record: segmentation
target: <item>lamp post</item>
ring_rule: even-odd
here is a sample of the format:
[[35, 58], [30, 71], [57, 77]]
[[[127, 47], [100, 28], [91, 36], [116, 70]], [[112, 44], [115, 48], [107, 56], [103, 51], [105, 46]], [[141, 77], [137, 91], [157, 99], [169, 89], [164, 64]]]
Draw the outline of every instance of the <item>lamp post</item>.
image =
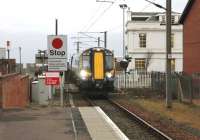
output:
[[10, 41], [6, 41], [7, 50], [8, 58], [7, 65], [8, 63], [7, 68], [7, 72], [9, 75], [10, 71]]
[[123, 8], [123, 58], [125, 58], [125, 10], [127, 7], [127, 5], [125, 4], [121, 4], [119, 5], [122, 10]]

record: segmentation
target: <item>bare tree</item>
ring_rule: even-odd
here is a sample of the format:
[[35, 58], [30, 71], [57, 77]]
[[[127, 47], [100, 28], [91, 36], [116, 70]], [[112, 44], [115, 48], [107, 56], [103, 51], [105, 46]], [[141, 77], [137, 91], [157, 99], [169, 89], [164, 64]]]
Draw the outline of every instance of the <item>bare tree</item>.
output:
[[146, 54], [146, 60], [145, 64], [146, 72], [150, 64], [151, 58], [152, 60], [153, 53], [150, 51], [149, 50]]

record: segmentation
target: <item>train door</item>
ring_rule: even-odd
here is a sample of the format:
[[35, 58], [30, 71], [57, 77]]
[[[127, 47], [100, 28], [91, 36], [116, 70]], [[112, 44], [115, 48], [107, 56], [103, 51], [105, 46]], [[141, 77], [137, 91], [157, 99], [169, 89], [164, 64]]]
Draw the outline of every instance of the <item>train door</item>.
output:
[[95, 51], [93, 57], [93, 75], [95, 80], [103, 80], [104, 78], [104, 55], [103, 51]]

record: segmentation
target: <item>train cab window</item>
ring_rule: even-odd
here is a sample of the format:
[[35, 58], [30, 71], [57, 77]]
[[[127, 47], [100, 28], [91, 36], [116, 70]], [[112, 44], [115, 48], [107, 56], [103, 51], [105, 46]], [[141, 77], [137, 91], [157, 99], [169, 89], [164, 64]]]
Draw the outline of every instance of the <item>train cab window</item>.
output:
[[90, 57], [88, 55], [84, 55], [82, 59], [82, 65], [83, 69], [88, 69], [86, 70], [90, 69]]
[[111, 55], [106, 55], [106, 59], [105, 57], [106, 61], [105, 68], [107, 70], [112, 70], [113, 68], [113, 56]]

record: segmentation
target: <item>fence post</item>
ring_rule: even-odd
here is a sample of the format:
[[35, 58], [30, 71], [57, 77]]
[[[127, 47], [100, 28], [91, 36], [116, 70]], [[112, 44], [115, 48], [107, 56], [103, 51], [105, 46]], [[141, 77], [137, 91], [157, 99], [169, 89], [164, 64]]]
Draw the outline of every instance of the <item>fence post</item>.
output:
[[192, 82], [192, 78], [189, 77], [189, 81], [188, 79], [189, 83], [189, 99], [190, 97], [189, 101], [191, 105], [192, 103], [193, 98], [192, 95], [192, 91], [193, 93], [192, 88], [192, 84], [193, 86]]
[[180, 79], [179, 77], [177, 82], [178, 94], [178, 98], [179, 102], [183, 102], [182, 101], [183, 97], [182, 99], [183, 93], [182, 88], [180, 80]]

